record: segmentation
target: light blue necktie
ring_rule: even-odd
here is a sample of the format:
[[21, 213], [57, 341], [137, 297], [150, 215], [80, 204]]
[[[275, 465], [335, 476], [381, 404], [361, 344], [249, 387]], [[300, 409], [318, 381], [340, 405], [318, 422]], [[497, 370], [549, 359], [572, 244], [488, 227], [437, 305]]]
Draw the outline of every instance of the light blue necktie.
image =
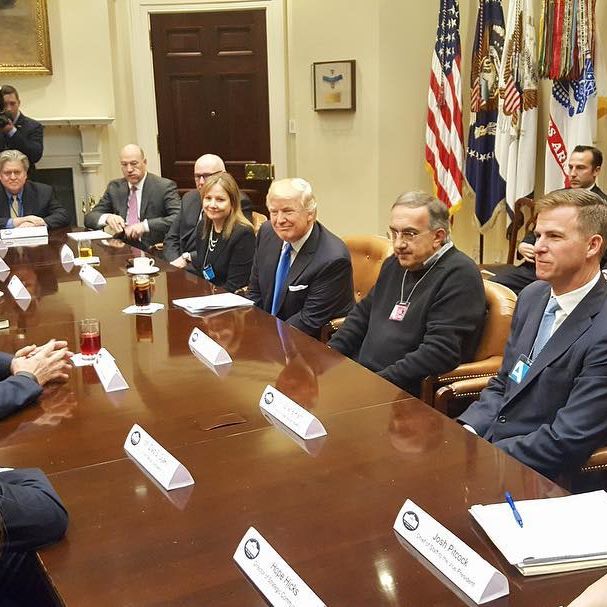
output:
[[535, 359], [539, 354], [551, 336], [551, 331], [555, 321], [555, 312], [561, 308], [554, 296], [551, 296], [546, 307], [539, 326], [531, 357]]
[[280, 294], [281, 292], [287, 277], [290, 265], [290, 254], [293, 248], [291, 244], [287, 243], [283, 248], [276, 271], [275, 278], [273, 298], [272, 303], [271, 314], [275, 316], [279, 308]]

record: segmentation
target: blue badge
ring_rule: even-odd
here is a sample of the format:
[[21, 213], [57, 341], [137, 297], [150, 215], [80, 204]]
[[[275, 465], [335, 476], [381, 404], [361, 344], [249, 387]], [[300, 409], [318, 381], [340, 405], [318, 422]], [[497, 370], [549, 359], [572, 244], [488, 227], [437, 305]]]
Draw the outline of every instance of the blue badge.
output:
[[213, 269], [211, 265], [209, 264], [203, 268], [202, 274], [205, 279], [210, 281], [214, 279], [215, 278], [215, 274]]
[[512, 380], [517, 384], [519, 384], [523, 381], [531, 366], [532, 362], [527, 356], [521, 355], [516, 363], [512, 369], [508, 377]]

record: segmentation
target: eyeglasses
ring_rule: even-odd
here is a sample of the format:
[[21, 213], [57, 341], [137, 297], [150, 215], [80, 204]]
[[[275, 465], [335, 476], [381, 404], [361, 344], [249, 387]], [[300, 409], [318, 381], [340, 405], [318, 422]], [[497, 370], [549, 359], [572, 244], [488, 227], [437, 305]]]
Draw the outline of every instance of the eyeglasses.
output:
[[400, 238], [405, 242], [409, 243], [414, 241], [418, 237], [431, 232], [430, 230], [423, 232], [416, 232], [412, 230], [408, 229], [404, 230], [396, 230], [390, 227], [386, 234], [389, 239], [394, 242]]
[[201, 178], [204, 182], [205, 181], [212, 176], [220, 173], [223, 171], [219, 170], [221, 171], [217, 171], [209, 173], [194, 173], [195, 181], [199, 181]]

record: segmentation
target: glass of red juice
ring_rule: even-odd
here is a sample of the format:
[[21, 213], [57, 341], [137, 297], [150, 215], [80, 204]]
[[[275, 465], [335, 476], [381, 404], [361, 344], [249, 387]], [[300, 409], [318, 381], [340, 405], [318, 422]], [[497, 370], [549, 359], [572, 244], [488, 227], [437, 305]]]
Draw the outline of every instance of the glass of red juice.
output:
[[89, 360], [94, 359], [101, 347], [100, 324], [99, 320], [95, 319], [85, 319], [80, 321], [79, 325], [80, 333], [80, 351], [83, 358]]

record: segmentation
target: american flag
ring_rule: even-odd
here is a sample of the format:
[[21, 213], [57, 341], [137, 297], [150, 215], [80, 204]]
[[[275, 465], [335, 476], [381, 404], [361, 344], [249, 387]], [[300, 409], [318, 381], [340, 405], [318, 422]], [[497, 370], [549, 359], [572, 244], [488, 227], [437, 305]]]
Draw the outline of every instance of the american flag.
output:
[[432, 58], [432, 67], [428, 97], [428, 106], [426, 136], [426, 163], [433, 177], [436, 196], [448, 206], [452, 212], [457, 210], [462, 201], [463, 167], [464, 156], [460, 65], [461, 61], [461, 54], [459, 32], [459, 9], [457, 0], [440, 0], [440, 7], [437, 37]]

